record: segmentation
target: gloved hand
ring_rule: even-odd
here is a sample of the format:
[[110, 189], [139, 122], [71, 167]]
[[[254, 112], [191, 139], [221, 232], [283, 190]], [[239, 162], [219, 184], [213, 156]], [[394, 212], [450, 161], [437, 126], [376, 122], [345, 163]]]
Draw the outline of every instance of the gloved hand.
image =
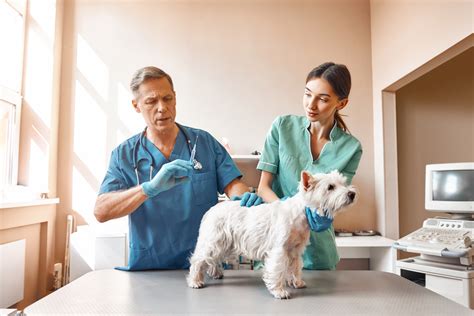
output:
[[255, 193], [245, 192], [243, 195], [239, 196], [235, 196], [230, 199], [233, 201], [240, 200], [240, 206], [244, 206], [249, 207], [256, 206], [262, 204], [263, 202], [262, 198], [260, 197]]
[[311, 230], [318, 232], [320, 232], [326, 230], [330, 227], [333, 222], [333, 218], [330, 218], [326, 216], [320, 216], [316, 211], [312, 211], [309, 207], [306, 207], [305, 212], [306, 210], [306, 216]]
[[153, 197], [164, 191], [166, 191], [179, 184], [189, 181], [190, 177], [193, 172], [193, 167], [190, 162], [185, 160], [178, 159], [165, 164], [164, 164], [157, 174], [153, 178], [151, 181], [145, 182], [141, 185], [143, 192], [149, 197]]

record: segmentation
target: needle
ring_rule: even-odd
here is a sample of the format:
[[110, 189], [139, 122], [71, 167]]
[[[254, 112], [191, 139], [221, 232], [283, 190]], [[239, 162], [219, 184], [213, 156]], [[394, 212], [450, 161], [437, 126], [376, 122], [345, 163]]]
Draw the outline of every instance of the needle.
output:
[[198, 134], [196, 137], [196, 140], [192, 149], [190, 158], [190, 162], [194, 164], [193, 165], [195, 164], [195, 158], [196, 150], [196, 146], [198, 139]]

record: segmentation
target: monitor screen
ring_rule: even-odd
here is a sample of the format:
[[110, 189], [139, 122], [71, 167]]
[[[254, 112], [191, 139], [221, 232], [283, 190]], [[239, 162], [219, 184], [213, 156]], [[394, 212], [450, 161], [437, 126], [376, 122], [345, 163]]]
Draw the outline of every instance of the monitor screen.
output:
[[459, 163], [426, 164], [425, 183], [425, 208], [429, 211], [441, 211], [449, 213], [454, 216], [467, 217], [474, 217], [474, 162], [463, 162]]
[[432, 200], [435, 201], [474, 201], [474, 170], [434, 170], [432, 173]]

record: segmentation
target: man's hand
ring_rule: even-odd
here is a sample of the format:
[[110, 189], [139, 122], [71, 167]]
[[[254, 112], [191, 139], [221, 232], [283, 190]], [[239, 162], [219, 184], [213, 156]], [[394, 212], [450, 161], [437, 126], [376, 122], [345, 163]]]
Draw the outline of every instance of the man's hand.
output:
[[333, 218], [332, 218], [325, 216], [321, 216], [316, 212], [318, 211], [313, 211], [308, 207], [307, 206], [305, 210], [306, 212], [306, 216], [311, 230], [318, 232], [320, 232], [326, 230], [330, 227], [333, 222]]
[[165, 164], [162, 167], [152, 180], [144, 183], [141, 186], [144, 193], [149, 197], [153, 197], [164, 191], [166, 191], [179, 184], [189, 181], [191, 176], [193, 172], [193, 166], [189, 161], [178, 159]]
[[239, 196], [235, 196], [230, 199], [234, 201], [236, 200], [240, 200], [240, 206], [244, 206], [249, 207], [256, 206], [262, 204], [263, 202], [262, 198], [260, 197], [255, 193], [245, 192], [243, 195]]

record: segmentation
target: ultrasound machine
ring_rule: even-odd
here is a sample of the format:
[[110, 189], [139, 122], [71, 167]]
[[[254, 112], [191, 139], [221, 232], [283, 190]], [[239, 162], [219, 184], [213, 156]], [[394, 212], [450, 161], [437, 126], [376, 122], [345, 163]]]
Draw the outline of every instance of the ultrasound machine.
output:
[[403, 251], [420, 254], [419, 256], [397, 261], [396, 267], [399, 274], [436, 292], [474, 310], [474, 162], [464, 163], [432, 164], [426, 166], [425, 183], [425, 208], [429, 211], [446, 212], [450, 216], [429, 218], [425, 220], [422, 227], [395, 242], [393, 247]]

